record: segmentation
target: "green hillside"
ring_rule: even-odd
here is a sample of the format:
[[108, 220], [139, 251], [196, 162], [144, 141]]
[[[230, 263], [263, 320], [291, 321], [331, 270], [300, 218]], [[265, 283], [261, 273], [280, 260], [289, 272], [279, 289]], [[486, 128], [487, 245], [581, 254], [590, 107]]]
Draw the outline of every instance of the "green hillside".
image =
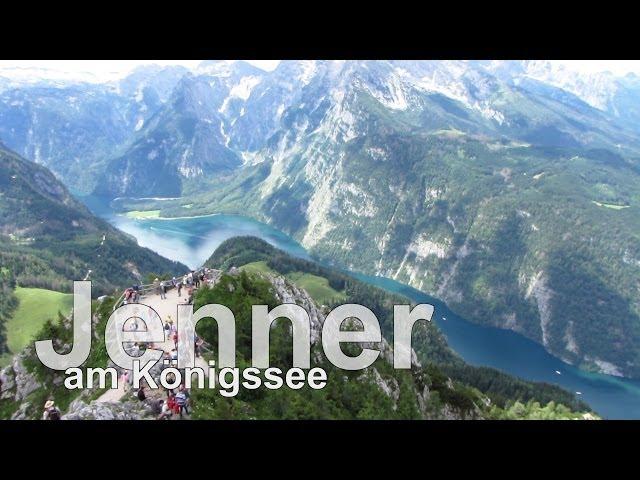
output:
[[[145, 273], [154, 272], [175, 275], [189, 270], [186, 266], [166, 259], [148, 249], [139, 247], [135, 239], [123, 233], [91, 214], [87, 208], [74, 199], [66, 188], [45, 168], [35, 164], [0, 146], [0, 262], [3, 294], [0, 303], [0, 355], [8, 353], [6, 346], [7, 335], [13, 333], [6, 324], [19, 300], [11, 293], [15, 287], [31, 287], [71, 294], [74, 280], [92, 280], [92, 293], [95, 297], [123, 289], [128, 285], [141, 282]], [[34, 333], [38, 326], [34, 324], [15, 337], [14, 347], [23, 344], [26, 336]], [[23, 291], [26, 300], [32, 298]]]
[[[408, 299], [402, 296], [388, 293], [380, 289], [363, 283], [341, 272], [315, 263], [290, 256], [256, 237], [235, 237], [222, 243], [205, 263], [208, 267], [226, 269], [248, 265], [255, 276], [266, 270], [287, 276], [292, 272], [302, 273], [324, 278], [332, 288], [345, 292], [344, 296], [328, 306], [344, 303], [357, 303], [365, 305], [373, 311], [380, 321], [383, 335], [391, 340], [393, 332], [392, 316], [393, 305], [411, 303]], [[536, 401], [544, 405], [552, 401], [566, 405], [575, 411], [588, 409], [586, 405], [577, 399], [570, 393], [556, 386], [543, 383], [528, 382], [487, 367], [476, 367], [466, 364], [449, 348], [443, 335], [433, 322], [426, 323], [422, 322], [414, 326], [413, 339], [413, 347], [421, 363], [426, 366], [431, 365], [439, 372], [466, 385], [477, 389], [490, 398], [499, 408], [506, 407], [517, 400], [523, 402]]]
[[17, 353], [31, 342], [47, 320], [55, 320], [59, 314], [68, 315], [73, 306], [73, 295], [42, 289], [17, 287], [14, 294], [18, 300], [18, 307], [13, 313], [10, 320], [6, 322], [7, 338], [7, 346], [12, 353]]
[[[435, 324], [422, 322], [415, 327], [414, 343], [422, 346], [419, 353], [423, 367], [403, 371], [395, 370], [382, 356], [366, 371], [339, 371], [326, 360], [317, 344], [313, 348], [314, 366], [320, 366], [328, 372], [328, 385], [320, 391], [304, 387], [300, 390], [280, 389], [241, 390], [235, 398], [226, 398], [211, 389], [192, 389], [193, 419], [360, 419], [519, 418], [581, 418], [590, 408], [556, 386], [526, 382], [489, 369], [478, 369], [465, 365], [449, 348]], [[389, 338], [393, 303], [406, 303], [406, 299], [363, 284], [340, 273], [313, 263], [290, 257], [256, 238], [240, 237], [224, 242], [207, 263], [214, 267], [226, 262], [242, 267], [238, 259], [242, 258], [251, 263], [266, 255], [276, 259], [269, 268], [295, 271], [325, 278], [333, 283], [345, 282], [346, 301], [364, 303], [372, 309], [380, 320], [385, 338]], [[195, 299], [195, 308], [208, 303], [222, 303], [233, 311], [236, 319], [237, 365], [241, 368], [249, 365], [251, 352], [251, 304], [265, 304], [273, 307], [278, 303], [273, 284], [257, 272], [224, 273], [215, 287], [199, 289]], [[28, 347], [23, 358], [24, 368], [42, 385], [24, 399], [26, 418], [37, 418], [41, 413], [39, 406], [52, 397], [63, 411], [83, 392], [54, 388], [62, 373], [50, 371], [35, 359], [33, 348]], [[105, 367], [107, 360], [102, 337], [106, 322], [112, 310], [114, 297], [100, 302], [93, 302], [98, 347], [94, 348], [84, 367]], [[284, 368], [292, 364], [290, 331], [279, 324], [271, 331], [270, 364]], [[60, 319], [45, 322], [36, 338], [58, 338], [63, 344], [71, 341], [71, 332]], [[217, 329], [213, 320], [205, 319], [198, 324], [198, 333], [213, 349], [208, 355], [215, 356]], [[20, 406], [19, 402], [0, 398], [0, 418], [9, 418]], [[457, 379], [460, 368], [484, 385], [479, 389], [472, 382]], [[389, 396], [380, 385], [385, 385], [395, 393]], [[94, 398], [102, 392], [98, 390], [89, 393], [88, 398]], [[358, 353], [351, 345], [344, 345], [348, 352]]]
[[[519, 418], [582, 418], [582, 414], [554, 402], [541, 406], [539, 402], [528, 402], [526, 411], [521, 411], [519, 402], [511, 400], [489, 408], [483, 393], [472, 387], [448, 378], [436, 363], [429, 363], [425, 367], [402, 371], [393, 369], [392, 365], [382, 357], [364, 371], [345, 371], [337, 369], [323, 355], [317, 343], [312, 349], [314, 365], [324, 369], [328, 376], [327, 386], [320, 390], [314, 390], [305, 385], [299, 391], [285, 388], [271, 391], [264, 388], [256, 390], [241, 390], [236, 397], [226, 398], [209, 389], [195, 389], [191, 392], [194, 403], [193, 419], [307, 419], [379, 419], [498, 418], [519, 415]], [[237, 349], [237, 363], [241, 368], [249, 366], [251, 353], [250, 337], [251, 323], [251, 304], [264, 304], [272, 308], [278, 304], [271, 284], [260, 277], [259, 273], [243, 271], [238, 275], [224, 275], [216, 287], [199, 291], [196, 297], [195, 307], [211, 303], [219, 303], [230, 307], [235, 315], [239, 341]], [[285, 370], [291, 366], [291, 339], [289, 330], [278, 324], [270, 333], [270, 365]], [[213, 345], [212, 358], [215, 358], [216, 323], [206, 318], [198, 329], [199, 335]], [[393, 399], [379, 387], [380, 381], [392, 386], [398, 397]], [[355, 354], [358, 350], [358, 346], [346, 344], [342, 347]], [[422, 407], [418, 397], [427, 390], [429, 395]], [[383, 313], [388, 319], [390, 312], [387, 307]]]
[[15, 285], [15, 281], [9, 270], [0, 266], [0, 368], [10, 361], [11, 354], [7, 345], [7, 335], [6, 322], [10, 319], [18, 304], [18, 300], [14, 293]]
[[110, 293], [116, 288], [139, 281], [143, 274], [150, 271], [176, 274], [186, 271], [187, 267], [168, 260], [147, 249], [139, 247], [134, 239], [112, 227], [104, 221], [92, 215], [86, 207], [75, 200], [64, 186], [46, 169], [22, 158], [0, 146], [0, 264], [10, 271], [19, 285], [37, 287], [60, 291], [71, 292], [72, 280], [81, 280], [88, 276], [93, 283], [93, 295]]
[[[345, 298], [345, 292], [336, 290], [330, 286], [328, 281], [325, 277], [302, 272], [290, 272], [285, 277], [301, 288], [305, 289], [314, 300], [319, 304], [330, 304]], [[246, 264], [241, 267], [244, 270], [253, 273], [277, 273], [270, 268], [265, 261], [259, 261]]]

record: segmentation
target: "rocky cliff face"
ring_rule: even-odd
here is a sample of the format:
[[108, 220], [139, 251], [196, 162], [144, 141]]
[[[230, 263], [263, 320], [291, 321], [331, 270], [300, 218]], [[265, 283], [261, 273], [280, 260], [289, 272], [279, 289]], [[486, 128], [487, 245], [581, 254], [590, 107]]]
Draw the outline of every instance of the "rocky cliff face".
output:
[[[416, 377], [412, 392], [414, 398], [423, 419], [483, 419], [482, 406], [489, 406], [489, 400], [481, 396], [477, 398], [478, 405], [464, 413], [447, 403], [437, 410], [430, 408], [430, 400], [431, 392], [429, 388], [420, 378], [423, 374], [416, 352], [411, 349], [412, 375]], [[311, 321], [311, 343], [317, 345], [321, 340], [321, 332], [325, 317], [325, 313], [316, 304], [306, 291], [298, 287], [280, 276], [267, 275], [273, 285], [278, 301], [282, 303], [292, 303], [302, 306], [309, 314]], [[400, 386], [393, 374], [383, 373], [375, 366], [371, 366], [363, 371], [358, 381], [372, 384], [382, 391], [393, 403], [394, 410], [398, 408], [398, 403], [400, 396]], [[382, 342], [376, 345], [362, 344], [363, 348], [374, 348], [381, 350], [381, 356], [388, 365], [393, 366], [393, 349], [384, 336]], [[451, 379], [448, 380], [447, 388], [454, 389]]]
[[[319, 63], [292, 104], [284, 107], [279, 123], [280, 128], [235, 177], [194, 203], [192, 211], [206, 212], [227, 211], [252, 215], [291, 234], [316, 256], [339, 263], [348, 268], [390, 277], [446, 299], [455, 308], [472, 320], [515, 330], [541, 342], [550, 352], [572, 363], [601, 370], [603, 360], [628, 376], [639, 376], [640, 312], [638, 300], [638, 265], [628, 258], [637, 256], [638, 207], [635, 203], [639, 174], [634, 145], [625, 129], [605, 132], [599, 126], [604, 114], [585, 104], [574, 105], [572, 127], [564, 127], [556, 112], [573, 104], [557, 92], [529, 90], [502, 82], [487, 71], [465, 70], [461, 64], [438, 69], [429, 64], [412, 67], [393, 64]], [[459, 90], [433, 93], [441, 78], [450, 78], [457, 67], [462, 78]], [[546, 271], [544, 283], [530, 296], [525, 279]], [[620, 133], [630, 149], [623, 153], [610, 141]], [[587, 285], [602, 292], [598, 299], [585, 293]], [[490, 114], [485, 105], [501, 106], [501, 115]], [[566, 342], [568, 321], [577, 327]], [[602, 317], [610, 328], [596, 332]], [[471, 89], [472, 79], [480, 81], [482, 88]]]
[[36, 378], [34, 374], [29, 372], [23, 363], [24, 355], [16, 355], [11, 364], [0, 371], [0, 379], [2, 382], [2, 390], [0, 398], [16, 403], [21, 403], [33, 392], [43, 386]]
[[60, 418], [63, 420], [142, 420], [156, 418], [149, 404], [135, 399], [119, 402], [100, 402], [94, 401], [87, 403], [79, 399], [73, 401], [70, 405], [68, 411]]
[[114, 196], [179, 196], [182, 191], [183, 180], [229, 174], [241, 164], [240, 158], [227, 147], [228, 140], [224, 131], [230, 126], [218, 110], [220, 101], [219, 94], [206, 79], [188, 76], [182, 79], [167, 102], [140, 131], [133, 142], [122, 155], [108, 162], [105, 169], [105, 181], [97, 186], [96, 193]]

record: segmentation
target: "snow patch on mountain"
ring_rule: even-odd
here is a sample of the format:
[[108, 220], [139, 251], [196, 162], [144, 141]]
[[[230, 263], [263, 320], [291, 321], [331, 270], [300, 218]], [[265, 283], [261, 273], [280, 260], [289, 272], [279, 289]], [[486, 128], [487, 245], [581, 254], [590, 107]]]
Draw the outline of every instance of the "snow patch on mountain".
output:
[[231, 139], [231, 137], [225, 132], [224, 123], [225, 122], [220, 122], [219, 126], [220, 128], [220, 133], [224, 141], [224, 145], [227, 147], [229, 146]]
[[238, 84], [231, 88], [230, 92], [230, 96], [239, 98], [243, 100], [247, 100], [252, 92], [253, 88], [260, 83], [262, 79], [256, 76], [248, 76], [242, 78]]
[[316, 61], [305, 61], [301, 62], [302, 69], [298, 79], [303, 85], [309, 84], [311, 80], [315, 75], [318, 69]]
[[262, 78], [257, 76], [246, 76], [241, 78], [239, 82], [231, 87], [229, 91], [229, 95], [225, 98], [218, 110], [219, 113], [227, 113], [231, 101], [235, 99], [239, 99], [246, 102], [249, 98], [253, 90], [262, 80]]
[[367, 149], [367, 153], [371, 156], [372, 159], [379, 161], [383, 161], [387, 159], [388, 157], [386, 150], [382, 148], [376, 147], [372, 147]]
[[410, 106], [405, 91], [405, 87], [397, 74], [390, 74], [386, 84], [381, 87], [375, 88], [365, 83], [364, 88], [383, 105], [388, 108], [394, 110], [405, 110]]
[[573, 71], [561, 64], [544, 61], [525, 61], [523, 64], [526, 76], [549, 84], [563, 89], [576, 95], [592, 106], [601, 110], [606, 110], [608, 102], [615, 94], [618, 88], [615, 76], [607, 72], [589, 73]]

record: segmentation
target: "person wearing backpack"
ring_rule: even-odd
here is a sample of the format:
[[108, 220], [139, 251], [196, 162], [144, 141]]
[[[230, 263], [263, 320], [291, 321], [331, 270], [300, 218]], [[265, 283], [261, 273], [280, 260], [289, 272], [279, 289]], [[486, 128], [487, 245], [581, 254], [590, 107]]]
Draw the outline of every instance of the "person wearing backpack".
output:
[[61, 420], [61, 413], [59, 409], [55, 405], [54, 400], [49, 400], [45, 403], [43, 416], [43, 420]]
[[144, 389], [142, 386], [138, 389], [137, 396], [138, 400], [143, 401], [146, 399], [146, 395], [144, 391]]
[[133, 291], [133, 296], [132, 300], [134, 303], [138, 303], [140, 296], [140, 286], [136, 284], [132, 287]]

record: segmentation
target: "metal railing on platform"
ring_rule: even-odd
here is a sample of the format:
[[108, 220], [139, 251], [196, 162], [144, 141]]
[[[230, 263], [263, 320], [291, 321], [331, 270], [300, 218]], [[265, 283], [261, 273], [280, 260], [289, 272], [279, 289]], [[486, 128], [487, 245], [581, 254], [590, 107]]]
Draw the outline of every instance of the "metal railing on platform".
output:
[[158, 288], [162, 288], [163, 283], [167, 290], [177, 287], [178, 283], [184, 283], [185, 279], [191, 275], [194, 281], [204, 273], [205, 279], [210, 280], [214, 275], [219, 275], [220, 270], [204, 268], [204, 267], [181, 276], [166, 280], [163, 280], [156, 283], [137, 285], [137, 290], [133, 287], [129, 287], [124, 290], [113, 306], [114, 311], [124, 303], [127, 292], [132, 288], [141, 298], [146, 293], [157, 290]]

